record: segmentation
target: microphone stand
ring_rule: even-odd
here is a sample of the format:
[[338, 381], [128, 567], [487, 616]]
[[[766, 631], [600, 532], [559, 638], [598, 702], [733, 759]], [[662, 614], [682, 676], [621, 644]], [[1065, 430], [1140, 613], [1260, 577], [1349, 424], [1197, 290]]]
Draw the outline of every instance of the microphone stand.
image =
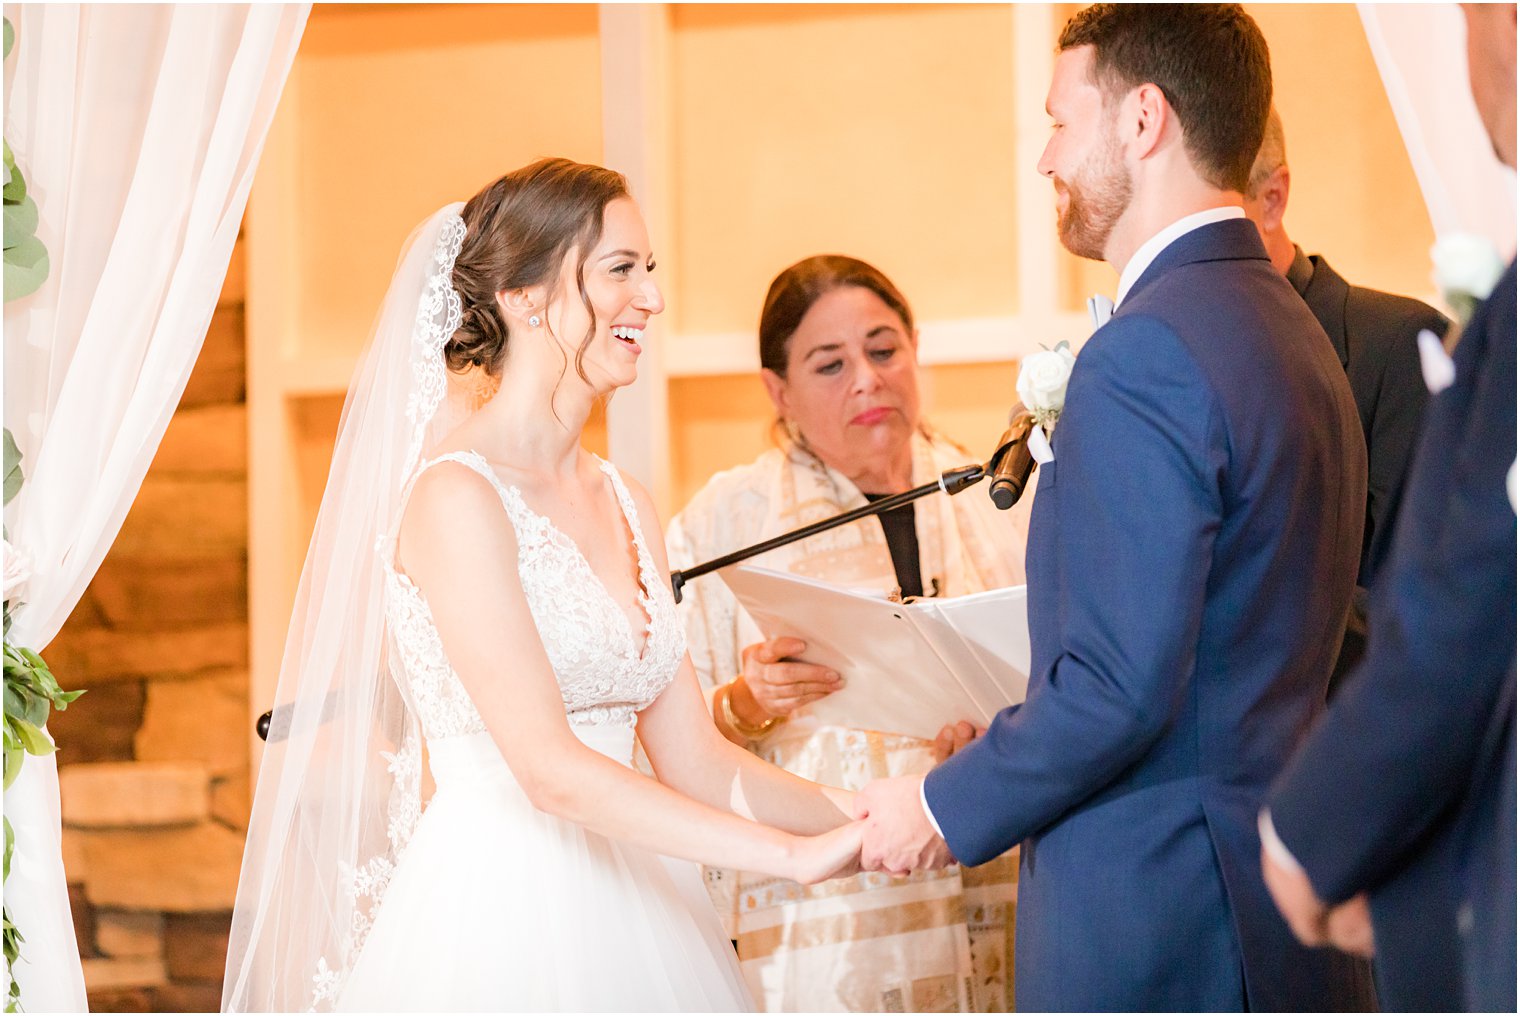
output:
[[859, 519], [890, 511], [933, 493], [943, 490], [946, 494], [953, 495], [980, 481], [988, 474], [982, 465], [974, 464], [946, 471], [940, 478], [905, 492], [872, 502], [686, 569], [672, 572], [671, 581], [675, 602], [680, 603], [685, 582], [776, 548], [790, 544]]
[[[1017, 413], [986, 465], [973, 464], [945, 471], [938, 479], [909, 490], [810, 524], [686, 569], [673, 571], [670, 577], [675, 602], [682, 602], [684, 584], [691, 580], [763, 553], [864, 518], [890, 511], [939, 491], [952, 496], [991, 476], [993, 480], [989, 493], [997, 508], [1007, 510], [1022, 496], [1034, 463], [1026, 445], [1032, 421], [1028, 413]], [[261, 739], [268, 740], [275, 709], [261, 715], [256, 724], [256, 732]]]

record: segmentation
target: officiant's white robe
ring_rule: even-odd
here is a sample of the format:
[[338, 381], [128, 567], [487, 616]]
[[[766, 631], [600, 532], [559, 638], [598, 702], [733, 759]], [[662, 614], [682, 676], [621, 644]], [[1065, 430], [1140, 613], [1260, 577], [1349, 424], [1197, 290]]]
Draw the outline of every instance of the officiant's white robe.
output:
[[[769, 1011], [999, 1011], [1013, 1005], [1013, 936], [1017, 870], [1016, 853], [978, 868], [946, 870], [897, 880], [874, 872], [809, 887], [754, 873], [707, 869], [708, 888], [738, 947], [743, 971], [757, 1002]], [[867, 503], [855, 485], [805, 450], [795, 446], [766, 452], [753, 462], [714, 476], [670, 524], [668, 542], [672, 568], [686, 567]], [[983, 483], [952, 498], [939, 493], [914, 502], [923, 590], [953, 597], [1022, 582], [1028, 504], [1001, 513], [992, 505]], [[751, 748], [762, 757], [809, 779], [857, 790], [876, 777], [925, 772], [933, 765], [932, 744], [915, 737], [824, 723], [804, 707]], [[754, 558], [754, 564], [858, 588], [894, 590], [898, 584], [880, 521], [870, 517]], [[688, 584], [681, 609], [694, 666], [708, 694], [735, 677], [743, 648], [763, 638], [718, 576], [708, 575]], [[943, 438], [914, 435], [912, 484], [919, 486], [975, 458]]]

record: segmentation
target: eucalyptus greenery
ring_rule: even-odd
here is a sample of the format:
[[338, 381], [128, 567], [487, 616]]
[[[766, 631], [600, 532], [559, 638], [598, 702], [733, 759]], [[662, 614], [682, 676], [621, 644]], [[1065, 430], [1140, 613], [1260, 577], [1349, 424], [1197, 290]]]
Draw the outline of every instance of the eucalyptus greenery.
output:
[[[37, 235], [38, 209], [29, 192], [7, 139], [4, 144], [3, 225], [3, 298], [8, 301], [28, 295], [40, 287], [47, 276], [50, 268], [48, 251]], [[6, 18], [3, 27], [4, 55], [8, 58], [14, 43], [14, 28]]]
[[[84, 691], [64, 691], [42, 658], [35, 651], [14, 645], [10, 638], [12, 601], [3, 603], [3, 704], [4, 723], [3, 788], [9, 791], [27, 755], [47, 756], [57, 749], [45, 730], [51, 710], [63, 710]], [[36, 235], [38, 213], [7, 140], [4, 144], [4, 262], [3, 295], [6, 302], [32, 294], [44, 282], [50, 269], [47, 250]], [[3, 912], [3, 952], [8, 983], [5, 1012], [20, 1012], [20, 989], [13, 975], [24, 939], [5, 908]], [[7, 506], [23, 486], [20, 451], [8, 427], [3, 432], [3, 501]], [[9, 880], [15, 834], [7, 816], [4, 820], [3, 880]], [[3, 20], [4, 55], [8, 57], [14, 43], [14, 29], [8, 19]]]
[[[12, 603], [8, 600], [3, 605], [4, 719], [3, 787], [7, 792], [18, 776], [26, 754], [47, 756], [57, 749], [44, 730], [52, 709], [63, 710], [84, 691], [64, 691], [42, 658], [32, 650], [14, 645], [9, 638]], [[9, 982], [5, 1010], [9, 1012], [20, 1012], [19, 986], [13, 975], [24, 939], [5, 908], [3, 914], [3, 953]], [[10, 430], [3, 431], [4, 502], [8, 504], [22, 486], [21, 457]], [[14, 832], [7, 816], [4, 821], [3, 879], [9, 878], [14, 842]]]

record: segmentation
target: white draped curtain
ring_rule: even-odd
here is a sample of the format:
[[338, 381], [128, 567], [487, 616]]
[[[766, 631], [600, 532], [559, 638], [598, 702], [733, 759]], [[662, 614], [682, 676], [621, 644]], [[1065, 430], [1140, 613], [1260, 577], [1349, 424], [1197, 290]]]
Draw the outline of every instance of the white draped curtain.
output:
[[1514, 173], [1498, 162], [1472, 99], [1467, 69], [1465, 20], [1457, 4], [1361, 4], [1357, 4], [1370, 48], [1386, 90], [1437, 237], [1459, 231], [1486, 237], [1506, 262], [1516, 249], [1516, 198]]
[[[50, 277], [36, 293], [4, 306], [4, 419], [23, 455], [26, 485], [5, 512], [10, 543], [30, 560], [32, 575], [13, 614], [12, 642], [42, 651], [72, 611], [118, 533], [180, 398], [205, 336], [228, 266], [262, 147], [305, 25], [310, 5], [24, 5], [6, 5], [17, 39], [6, 70], [5, 134], [40, 212], [38, 235], [51, 254]], [[25, 941], [16, 975], [26, 1011], [84, 1010], [86, 999], [61, 860], [57, 775], [53, 759], [29, 757], [3, 805], [17, 836], [5, 901]]]

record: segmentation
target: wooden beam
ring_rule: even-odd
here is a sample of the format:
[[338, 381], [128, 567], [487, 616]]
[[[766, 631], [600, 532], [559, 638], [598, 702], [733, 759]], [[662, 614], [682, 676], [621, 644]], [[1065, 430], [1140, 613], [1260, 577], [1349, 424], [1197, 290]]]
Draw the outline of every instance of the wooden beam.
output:
[[1018, 277], [1019, 315], [1036, 318], [1059, 313], [1061, 248], [1054, 225], [1053, 196], [1050, 182], [1038, 174], [1036, 167], [1049, 137], [1049, 119], [1043, 110], [1054, 67], [1056, 32], [1052, 4], [1013, 4], [1014, 102], [1016, 164], [1012, 169], [1015, 184], [1018, 245]]
[[[672, 179], [674, 157], [671, 100], [671, 27], [666, 4], [603, 4], [599, 6], [602, 82], [603, 158], [606, 165], [625, 174], [644, 215], [658, 263], [658, 277], [667, 282], [675, 278], [675, 234]], [[678, 332], [676, 315], [669, 309], [657, 319], [641, 355], [637, 382], [618, 392], [609, 405], [607, 415], [609, 454], [619, 467], [642, 482], [650, 492], [663, 518], [670, 514], [670, 454], [667, 371], [667, 343]]]
[[245, 216], [247, 293], [245, 308], [248, 437], [249, 585], [249, 719], [245, 733], [250, 739], [251, 780], [256, 780], [263, 744], [254, 733], [253, 720], [272, 706], [302, 553], [292, 525], [300, 515], [297, 499], [300, 487], [287, 406], [287, 365], [299, 334], [300, 262], [292, 253], [301, 250], [299, 135], [302, 65], [299, 55], [293, 64], [267, 138]]

